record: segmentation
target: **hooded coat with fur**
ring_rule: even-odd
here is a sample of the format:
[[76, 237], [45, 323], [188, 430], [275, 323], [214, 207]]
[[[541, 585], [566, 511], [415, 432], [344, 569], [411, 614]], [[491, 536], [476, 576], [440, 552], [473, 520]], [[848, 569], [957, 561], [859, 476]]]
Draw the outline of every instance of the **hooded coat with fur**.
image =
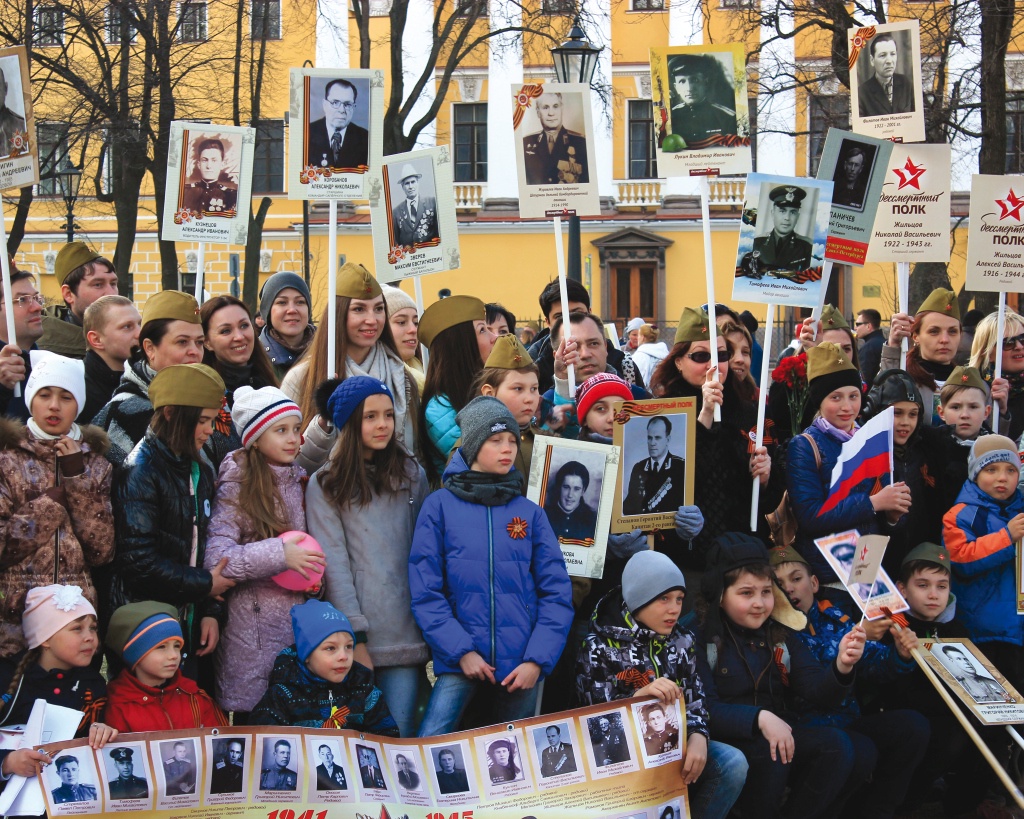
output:
[[108, 446], [107, 435], [97, 427], [83, 426], [84, 473], [71, 477], [59, 477], [67, 501], [61, 504], [43, 492], [56, 486], [57, 467], [56, 442], [34, 438], [23, 423], [0, 418], [0, 530], [3, 534], [0, 555], [0, 657], [10, 657], [27, 647], [21, 626], [27, 590], [55, 583], [79, 585], [92, 605], [99, 607], [89, 568], [110, 562], [114, 554], [114, 526], [110, 495], [112, 467], [104, 456]]

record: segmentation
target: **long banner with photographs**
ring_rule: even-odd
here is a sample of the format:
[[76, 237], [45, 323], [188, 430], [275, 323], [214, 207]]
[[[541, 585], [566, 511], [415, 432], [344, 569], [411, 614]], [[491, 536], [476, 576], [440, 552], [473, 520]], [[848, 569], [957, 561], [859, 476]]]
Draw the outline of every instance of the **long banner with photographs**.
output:
[[470, 731], [418, 739], [392, 739], [346, 730], [259, 726], [124, 735], [95, 752], [84, 739], [43, 746], [54, 760], [39, 778], [49, 817], [125, 812], [147, 817], [233, 817], [237, 819], [384, 819], [485, 819], [526, 816], [542, 819], [680, 819], [688, 815], [681, 766], [686, 721], [678, 703], [667, 708], [648, 698], [619, 701]]

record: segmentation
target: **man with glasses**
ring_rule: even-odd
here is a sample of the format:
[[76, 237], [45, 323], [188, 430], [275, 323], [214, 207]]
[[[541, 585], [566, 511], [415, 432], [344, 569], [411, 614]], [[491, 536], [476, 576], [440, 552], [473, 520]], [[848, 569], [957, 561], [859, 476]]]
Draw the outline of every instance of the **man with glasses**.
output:
[[307, 147], [306, 164], [338, 171], [363, 171], [368, 166], [368, 131], [353, 122], [352, 118], [357, 105], [358, 92], [354, 84], [344, 79], [334, 79], [327, 84], [322, 102], [323, 116], [309, 122], [307, 134]]
[[859, 311], [854, 327], [857, 339], [862, 342], [858, 351], [861, 373], [866, 384], [872, 384], [879, 371], [882, 351], [885, 341], [884, 335], [880, 329], [881, 319], [880, 313], [872, 308]]
[[[34, 278], [30, 273], [11, 269], [11, 299], [13, 306], [15, 327], [12, 335], [7, 325], [6, 310], [7, 293], [0, 293], [0, 414], [24, 421], [28, 419], [29, 413], [24, 401], [24, 387], [31, 370], [28, 350], [37, 349], [36, 343], [43, 333], [42, 321], [44, 300], [34, 285]], [[21, 384], [20, 396], [14, 397], [14, 386]]]

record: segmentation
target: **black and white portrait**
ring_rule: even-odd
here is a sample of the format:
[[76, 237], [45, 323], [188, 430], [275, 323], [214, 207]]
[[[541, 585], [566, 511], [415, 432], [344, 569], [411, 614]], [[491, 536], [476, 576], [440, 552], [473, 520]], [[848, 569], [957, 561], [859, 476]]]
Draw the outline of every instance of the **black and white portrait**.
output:
[[20, 63], [19, 56], [14, 55], [0, 58], [0, 110], [0, 157], [10, 156], [17, 134], [27, 138], [27, 130]]
[[189, 739], [181, 739], [170, 742], [159, 742], [160, 761], [163, 767], [165, 787], [165, 795], [169, 797], [195, 794], [197, 781], [197, 754], [195, 740]]
[[953, 677], [969, 696], [978, 704], [1013, 702], [1013, 698], [979, 661], [973, 655], [965, 645], [956, 643], [934, 643], [931, 649], [932, 654]]
[[560, 542], [591, 547], [595, 541], [599, 508], [605, 476], [606, 455], [602, 452], [587, 452], [566, 447], [552, 447], [541, 502], [549, 522]]
[[387, 789], [376, 748], [356, 743], [355, 747], [358, 761], [359, 771], [362, 787], [368, 789]]
[[446, 795], [450, 794], [467, 793], [471, 791], [462, 744], [456, 743], [451, 745], [437, 746], [430, 749], [430, 755], [433, 762], [436, 780], [439, 793]]
[[572, 734], [568, 722], [560, 722], [532, 728], [534, 739], [538, 754], [538, 761], [542, 778], [548, 778], [576, 772], [578, 767], [576, 753], [571, 740]]
[[57, 804], [97, 801], [99, 797], [96, 782], [96, 773], [89, 748], [58, 752], [53, 765], [44, 768], [48, 781], [53, 802]]
[[666, 706], [658, 701], [633, 705], [633, 710], [644, 745], [645, 754], [649, 757], [680, 750], [680, 730], [678, 710], [675, 706]]
[[422, 778], [417, 763], [417, 758], [413, 748], [405, 751], [394, 753], [391, 757], [399, 787], [402, 791], [411, 792], [418, 792], [423, 790]]
[[259, 789], [270, 791], [297, 791], [299, 776], [299, 764], [301, 756], [297, 738], [291, 737], [264, 737], [263, 742], [263, 752], [260, 776]]
[[587, 135], [585, 131], [583, 109], [583, 96], [577, 92], [563, 92], [548, 90], [548, 86], [541, 95], [533, 100], [518, 130], [526, 132], [522, 139], [525, 178], [528, 185], [584, 184], [589, 182], [589, 170], [587, 156]]
[[229, 138], [211, 131], [203, 132], [189, 131], [183, 179], [179, 194], [178, 208], [194, 212], [206, 217], [222, 217], [231, 218], [237, 215], [241, 151], [238, 138], [233, 135]]
[[908, 29], [877, 32], [861, 50], [857, 58], [858, 92], [857, 97], [859, 116], [863, 118], [895, 114], [910, 113], [915, 111], [916, 64], [911, 33]]
[[149, 797], [149, 786], [146, 774], [145, 752], [141, 744], [124, 745], [110, 744], [103, 748], [108, 777], [108, 792], [111, 800], [145, 799]]
[[342, 764], [343, 756], [336, 740], [324, 739], [322, 740], [314, 740], [311, 746], [315, 751], [315, 757], [317, 764], [315, 769], [316, 781], [316, 790], [320, 791], [329, 790], [348, 790], [349, 788], [347, 776]]
[[735, 88], [733, 78], [733, 55], [726, 52], [674, 54], [668, 57], [667, 62], [670, 85], [671, 121], [671, 133], [682, 138], [687, 149], [697, 149], [707, 147], [721, 141], [723, 137], [738, 134], [738, 124]]
[[391, 246], [409, 247], [436, 244], [440, 238], [435, 179], [433, 165], [430, 157], [413, 160], [406, 160], [386, 166], [390, 209], [389, 230]]
[[601, 767], [622, 762], [630, 761], [631, 755], [621, 712], [617, 711], [590, 717], [586, 720], [594, 755], [596, 766]]
[[877, 146], [868, 143], [850, 139], [842, 139], [839, 157], [833, 176], [834, 188], [832, 204], [837, 207], [851, 210], [864, 211], [866, 193], [873, 171], [877, 153]]
[[658, 807], [655, 814], [658, 819], [681, 819], [681, 809], [678, 800], [674, 801]]
[[363, 78], [326, 77], [308, 77], [308, 86], [305, 165], [329, 169], [336, 172], [364, 172], [368, 167], [370, 115], [369, 92], [370, 80]]
[[210, 787], [210, 794], [226, 794], [241, 793], [244, 785], [244, 775], [246, 760], [246, 738], [236, 737], [232, 738], [213, 738], [212, 743], [212, 767]]
[[509, 736], [488, 742], [486, 746], [486, 766], [488, 776], [492, 784], [497, 784], [520, 781], [524, 780], [523, 764], [517, 738]]
[[673, 513], [685, 503], [686, 445], [688, 416], [684, 414], [669, 414], [650, 417], [634, 416], [625, 425], [623, 432], [623, 464], [628, 473], [628, 482], [624, 481], [622, 487], [622, 513], [627, 516], [657, 513]]
[[[848, 582], [850, 576], [853, 569], [854, 559], [857, 547], [856, 542], [843, 541], [836, 543], [829, 547], [829, 551], [839, 566], [837, 573], [844, 583]], [[865, 603], [871, 598], [892, 593], [892, 590], [887, 582], [887, 577], [881, 567], [873, 585], [861, 583], [850, 586], [851, 593], [855, 593], [862, 603]]]

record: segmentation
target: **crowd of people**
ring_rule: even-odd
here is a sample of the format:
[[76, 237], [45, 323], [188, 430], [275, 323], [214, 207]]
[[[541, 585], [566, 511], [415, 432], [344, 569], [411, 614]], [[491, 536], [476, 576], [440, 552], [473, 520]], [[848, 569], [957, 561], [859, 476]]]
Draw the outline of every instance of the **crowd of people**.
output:
[[[583, 286], [568, 281], [568, 317], [554, 281], [538, 297], [546, 327], [524, 347], [512, 312], [469, 295], [451, 295], [419, 313], [413, 300], [353, 262], [338, 271], [336, 359], [327, 361], [327, 310], [314, 322], [309, 287], [295, 274], [275, 273], [262, 287], [258, 316], [237, 298], [217, 294], [201, 305], [182, 291], [161, 291], [137, 308], [118, 294], [113, 265], [79, 241], [61, 249], [55, 267], [65, 305], [46, 310], [30, 273], [11, 271], [14, 328], [0, 318], [0, 593], [0, 725], [24, 722], [36, 697], [85, 711], [81, 732], [98, 749], [121, 733], [247, 724], [347, 728], [388, 736], [428, 736], [635, 696], [655, 697], [644, 742], [662, 748], [672, 735], [665, 708], [678, 702], [686, 714], [682, 773], [695, 817], [895, 816], [941, 796], [948, 815], [966, 815], [998, 793], [982, 759], [911, 658], [921, 639], [970, 637], [1018, 690], [1024, 690], [1024, 625], [1016, 612], [1016, 544], [1024, 534], [1019, 438], [1024, 430], [1024, 318], [1008, 310], [1003, 339], [996, 338], [996, 315], [979, 317], [965, 362], [958, 301], [950, 290], [933, 291], [914, 315], [893, 314], [886, 338], [876, 311], [862, 310], [853, 329], [834, 308], [803, 322], [772, 379], [765, 446], [753, 446], [762, 356], [753, 318], [722, 305], [684, 310], [669, 346], [649, 322], [631, 320], [622, 343], [612, 343]], [[645, 488], [628, 494], [637, 513], [670, 507], [674, 526], [654, 532], [610, 533], [602, 578], [569, 577], [558, 537], [580, 535], [580, 498], [591, 478], [579, 464], [558, 471], [565, 495], [546, 509], [527, 499], [525, 484], [538, 435], [611, 444], [617, 402], [651, 397], [695, 398], [694, 499], [684, 502], [666, 419], [648, 424], [649, 460], [637, 465]], [[849, 529], [890, 537], [883, 564], [910, 605], [908, 629], [885, 618], [868, 621], [813, 541]], [[832, 468], [859, 425], [892, 407], [895, 478], [863, 479], [840, 503], [829, 502]], [[1, 751], [0, 776], [32, 775], [54, 760], [38, 750]], [[754, 478], [760, 483], [758, 531], [748, 532]], [[774, 532], [766, 519], [782, 508], [791, 525]], [[985, 734], [998, 754], [1010, 759], [1000, 735]], [[711, 322], [716, 322], [717, 369], [711, 366]], [[911, 341], [905, 370], [899, 369], [900, 344]], [[563, 738], [552, 736], [552, 765]]]

